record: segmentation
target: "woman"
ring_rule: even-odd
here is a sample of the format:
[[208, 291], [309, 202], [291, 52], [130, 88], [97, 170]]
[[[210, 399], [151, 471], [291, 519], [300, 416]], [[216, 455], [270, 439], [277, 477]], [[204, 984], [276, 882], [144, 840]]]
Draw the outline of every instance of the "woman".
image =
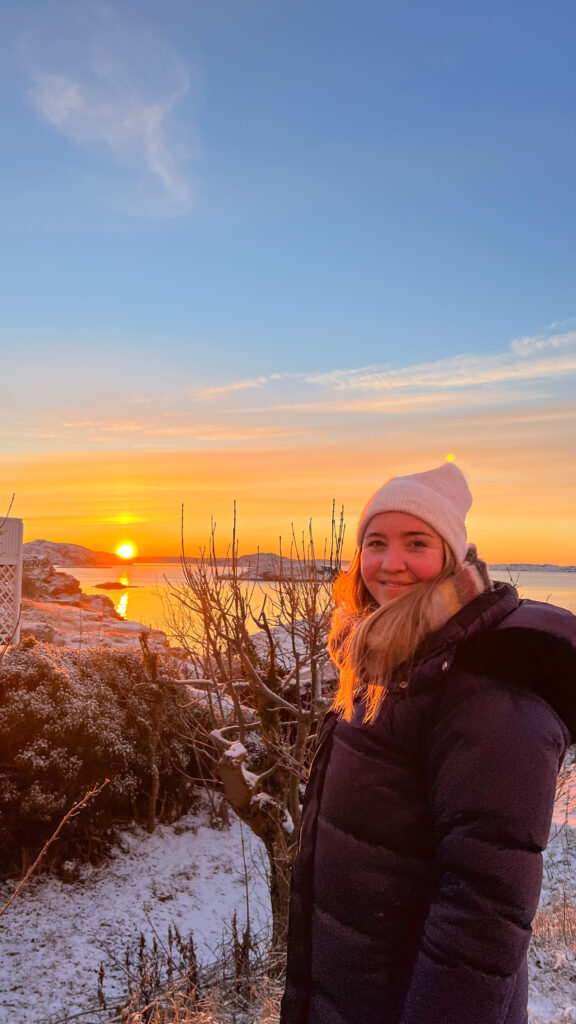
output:
[[485, 567], [466, 540], [465, 515], [473, 501], [464, 476], [452, 462], [430, 471], [392, 479], [372, 496], [360, 517], [357, 554], [348, 572], [337, 580], [330, 652], [341, 673], [333, 710], [323, 722], [305, 801], [300, 846], [293, 872], [286, 989], [282, 1004], [281, 1024], [527, 1024], [527, 949], [541, 886], [541, 852], [547, 844], [558, 772], [568, 743], [576, 736], [576, 617], [561, 608], [520, 599], [511, 584], [489, 582]]

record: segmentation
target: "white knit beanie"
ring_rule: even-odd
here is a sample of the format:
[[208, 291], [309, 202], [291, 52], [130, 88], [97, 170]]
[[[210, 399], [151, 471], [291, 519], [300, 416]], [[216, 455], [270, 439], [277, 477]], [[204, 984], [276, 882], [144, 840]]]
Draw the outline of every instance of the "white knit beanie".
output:
[[459, 564], [464, 561], [467, 550], [467, 540], [465, 517], [472, 503], [472, 496], [464, 475], [452, 461], [430, 471], [392, 478], [370, 498], [360, 517], [357, 538], [359, 548], [362, 543], [369, 521], [381, 512], [392, 511], [408, 513], [417, 517], [434, 528], [447, 543]]

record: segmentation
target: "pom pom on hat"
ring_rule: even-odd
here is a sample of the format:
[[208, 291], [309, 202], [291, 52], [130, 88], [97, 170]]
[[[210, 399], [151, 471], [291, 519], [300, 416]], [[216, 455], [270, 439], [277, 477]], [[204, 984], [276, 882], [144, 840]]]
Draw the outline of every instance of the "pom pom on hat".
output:
[[408, 513], [419, 518], [435, 529], [450, 547], [458, 563], [463, 562], [467, 551], [467, 540], [465, 517], [472, 503], [472, 496], [464, 475], [453, 462], [447, 462], [440, 467], [421, 473], [392, 478], [382, 487], [374, 493], [365, 506], [359, 521], [357, 539], [360, 548], [370, 519], [382, 512], [391, 511]]

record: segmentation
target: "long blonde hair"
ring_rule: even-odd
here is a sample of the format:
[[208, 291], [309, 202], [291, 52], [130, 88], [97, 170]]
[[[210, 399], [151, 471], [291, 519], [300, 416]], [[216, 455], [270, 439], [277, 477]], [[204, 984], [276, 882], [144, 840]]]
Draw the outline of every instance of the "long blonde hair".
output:
[[433, 629], [426, 612], [435, 591], [455, 569], [455, 559], [448, 545], [444, 542], [444, 567], [435, 579], [410, 586], [407, 591], [384, 605], [378, 605], [365, 586], [361, 573], [361, 548], [357, 553], [348, 570], [340, 574], [334, 585], [335, 606], [328, 641], [328, 651], [340, 674], [339, 684], [333, 706], [348, 722], [352, 718], [355, 695], [362, 690], [366, 710], [364, 721], [373, 723], [388, 692], [393, 674], [401, 666], [406, 666], [407, 675], [416, 649]]

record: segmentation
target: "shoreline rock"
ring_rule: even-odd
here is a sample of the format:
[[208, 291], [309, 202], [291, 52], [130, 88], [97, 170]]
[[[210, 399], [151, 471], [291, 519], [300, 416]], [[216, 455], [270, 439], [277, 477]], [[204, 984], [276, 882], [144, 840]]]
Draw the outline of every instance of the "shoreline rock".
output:
[[23, 568], [23, 581], [21, 623], [21, 637], [62, 646], [92, 646], [96, 644], [116, 648], [139, 646], [140, 633], [145, 632], [157, 649], [169, 650], [168, 636], [162, 631], [149, 629], [140, 623], [124, 620], [116, 613], [113, 601], [106, 594], [86, 595], [81, 590], [79, 581], [69, 574], [56, 571], [48, 556], [25, 553]]
[[100, 611], [91, 610], [81, 605], [67, 604], [63, 602], [44, 602], [25, 599], [22, 604], [21, 638], [30, 637], [38, 641], [53, 643], [58, 646], [87, 647], [97, 645], [119, 649], [127, 647], [139, 647], [139, 635], [144, 632], [151, 639], [153, 647], [169, 652], [170, 648], [167, 635], [163, 631], [147, 628], [141, 623], [124, 620]]

